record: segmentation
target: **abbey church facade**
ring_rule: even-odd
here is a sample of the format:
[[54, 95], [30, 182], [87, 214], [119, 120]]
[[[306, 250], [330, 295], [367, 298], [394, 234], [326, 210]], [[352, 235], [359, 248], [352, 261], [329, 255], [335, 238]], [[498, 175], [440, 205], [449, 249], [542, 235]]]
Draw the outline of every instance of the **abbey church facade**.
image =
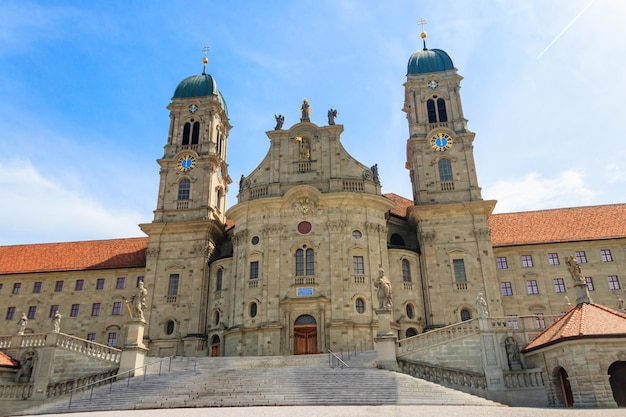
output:
[[[576, 256], [594, 302], [618, 308], [626, 266], [626, 204], [492, 215], [497, 201], [482, 199], [474, 157], [475, 134], [468, 129], [460, 94], [461, 77], [446, 51], [424, 48], [409, 56], [403, 108], [407, 118], [406, 164], [414, 195], [383, 194], [376, 166], [369, 167], [354, 159], [340, 141], [344, 126], [336, 124], [331, 111], [323, 126], [311, 121], [304, 101], [299, 123], [284, 127], [280, 118], [274, 130], [266, 132], [270, 149], [254, 170], [233, 182], [228, 172], [227, 157], [231, 128], [226, 102], [212, 76], [206, 73], [186, 78], [176, 88], [169, 106], [170, 124], [162, 158], [158, 159], [160, 180], [153, 221], [139, 225], [147, 237], [138, 238], [0, 247], [0, 334], [15, 334], [21, 314], [27, 315], [26, 333], [48, 332], [52, 316], [62, 314], [61, 332], [104, 344], [121, 347], [128, 315], [126, 303], [141, 280], [147, 289], [144, 343], [154, 356], [287, 355], [346, 349], [358, 344], [371, 350], [378, 327], [374, 282], [382, 272], [392, 281], [393, 329], [400, 339], [478, 316], [474, 300], [482, 293], [491, 317], [556, 316], [567, 310], [573, 284], [563, 259]], [[226, 197], [238, 199], [227, 211]]]

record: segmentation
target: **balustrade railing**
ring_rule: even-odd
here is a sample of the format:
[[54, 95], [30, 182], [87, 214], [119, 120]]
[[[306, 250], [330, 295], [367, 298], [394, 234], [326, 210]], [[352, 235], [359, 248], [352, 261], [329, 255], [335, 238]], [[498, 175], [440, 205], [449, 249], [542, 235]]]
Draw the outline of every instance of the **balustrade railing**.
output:
[[354, 282], [358, 284], [362, 284], [365, 283], [365, 276], [363, 275], [355, 275], [354, 278]]
[[109, 361], [115, 363], [119, 363], [120, 361], [122, 351], [119, 349], [78, 338], [62, 333], [57, 333], [57, 337], [55, 345], [57, 347], [76, 352], [103, 360]]
[[454, 191], [455, 187], [454, 181], [443, 181], [439, 183], [440, 185], [440, 190], [443, 191]]
[[21, 400], [31, 398], [33, 391], [33, 384], [12, 384], [10, 385], [0, 385], [0, 398], [5, 399], [17, 399]]
[[504, 381], [506, 389], [526, 389], [530, 388], [543, 387], [544, 383], [543, 379], [542, 370], [538, 368], [534, 369], [531, 369], [515, 371], [504, 371]]
[[315, 284], [315, 277], [296, 277], [295, 280], [295, 285], [306, 285]]
[[397, 341], [398, 346], [397, 353], [398, 357], [437, 345], [455, 340], [460, 338], [479, 333], [478, 319], [472, 319], [438, 329]]
[[343, 181], [343, 191], [358, 192], [363, 192], [364, 190], [364, 183], [361, 181]]
[[487, 383], [485, 375], [478, 373], [469, 371], [450, 368], [418, 361], [402, 359], [398, 359], [398, 364], [403, 373], [443, 385], [472, 388], [477, 389], [487, 389]]
[[118, 369], [115, 369], [70, 380], [50, 384], [47, 386], [46, 395], [47, 398], [53, 398], [72, 393], [72, 392], [102, 381], [117, 374]]
[[260, 187], [253, 189], [251, 189], [249, 193], [249, 199], [254, 199], [264, 197], [268, 195], [269, 193], [269, 188], [266, 186], [262, 186], [264, 187]]

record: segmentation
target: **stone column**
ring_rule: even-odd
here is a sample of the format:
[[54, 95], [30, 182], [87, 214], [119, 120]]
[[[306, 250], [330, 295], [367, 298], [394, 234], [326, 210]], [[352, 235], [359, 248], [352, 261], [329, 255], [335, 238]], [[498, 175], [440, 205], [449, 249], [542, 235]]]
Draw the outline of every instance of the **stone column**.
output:
[[375, 339], [377, 354], [377, 359], [376, 363], [379, 368], [397, 371], [400, 370], [397, 363], [396, 354], [396, 344], [397, 338], [391, 329], [391, 309], [377, 309], [376, 313], [378, 317], [379, 327], [377, 335]]
[[119, 373], [130, 371], [129, 373], [121, 376], [121, 379], [134, 376], [140, 376], [144, 374], [143, 366], [149, 349], [143, 344], [143, 338], [145, 325], [148, 323], [144, 320], [138, 318], [136, 319], [131, 319], [127, 324], [127, 338], [124, 344], [123, 350], [121, 354]]

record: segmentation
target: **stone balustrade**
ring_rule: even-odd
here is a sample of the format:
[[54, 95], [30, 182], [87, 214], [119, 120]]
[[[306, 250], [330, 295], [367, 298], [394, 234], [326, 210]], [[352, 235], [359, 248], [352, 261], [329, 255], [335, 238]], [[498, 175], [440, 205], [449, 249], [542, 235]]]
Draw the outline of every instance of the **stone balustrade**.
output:
[[514, 371], [504, 371], [504, 381], [506, 389], [523, 389], [543, 387], [544, 383], [541, 368], [536, 368], [534, 369], [530, 369]]
[[483, 390], [487, 389], [487, 383], [485, 375], [479, 373], [468, 371], [444, 367], [423, 362], [403, 359], [398, 359], [398, 363], [403, 373], [419, 378], [443, 385], [454, 387], [464, 387]]
[[5, 385], [0, 385], [0, 399], [17, 399], [21, 400], [30, 398], [32, 394], [33, 390], [33, 384], [7, 384]]
[[397, 342], [397, 356], [399, 357], [421, 350], [429, 348], [433, 346], [449, 342], [460, 338], [479, 333], [479, 328], [478, 319], [474, 319], [462, 322], [424, 333], [401, 340]]
[[101, 385], [95, 383], [101, 382], [102, 384], [112, 382], [107, 378], [109, 378], [117, 374], [118, 369], [115, 369], [107, 371], [72, 379], [66, 381], [62, 381], [48, 385], [46, 392], [46, 398], [52, 398], [68, 394], [72, 391], [74, 391], [92, 384]]
[[69, 350], [115, 363], [119, 363], [122, 351], [119, 349], [78, 338], [58, 332], [55, 346], [68, 350]]

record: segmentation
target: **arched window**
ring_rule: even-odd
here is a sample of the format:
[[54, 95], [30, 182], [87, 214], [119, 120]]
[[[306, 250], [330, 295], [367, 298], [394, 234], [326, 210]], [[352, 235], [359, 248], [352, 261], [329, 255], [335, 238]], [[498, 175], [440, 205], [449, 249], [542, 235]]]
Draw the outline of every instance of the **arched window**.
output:
[[405, 246], [405, 242], [401, 235], [394, 233], [393, 235], [392, 233], [390, 240], [390, 244], [394, 246]]
[[433, 99], [429, 99], [427, 102], [428, 122], [431, 123], [436, 123], [437, 121], [437, 116], [435, 108], [435, 102]]
[[310, 248], [306, 249], [300, 249], [296, 250], [295, 258], [296, 264], [296, 276], [310, 276], [314, 275], [314, 260], [314, 250]]
[[409, 303], [409, 304], [406, 305], [406, 310], [407, 318], [412, 319], [415, 317], [415, 314], [413, 305]]
[[361, 298], [357, 298], [355, 301], [355, 308], [357, 313], [359, 314], [363, 314], [365, 311], [365, 301]]
[[250, 305], [249, 310], [249, 314], [251, 318], [252, 318], [256, 317], [257, 313], [258, 307], [256, 302], [252, 302]]
[[438, 99], [437, 100], [437, 109], [439, 118], [439, 122], [447, 122], [447, 114], [446, 107], [444, 99], [440, 98]]
[[200, 127], [200, 123], [196, 121], [196, 122], [193, 123], [192, 135], [192, 139], [191, 143], [194, 144], [198, 144], [199, 138]]
[[460, 313], [461, 321], [467, 321], [471, 319], [471, 312], [466, 309], [462, 309]]
[[184, 124], [183, 131], [182, 145], [189, 145], [190, 135], [191, 128], [191, 124], [188, 122]]
[[216, 310], [214, 313], [214, 325], [219, 325], [220, 321], [220, 312]]
[[416, 329], [414, 328], [408, 328], [405, 333], [407, 338], [414, 336], [416, 336], [418, 334]]
[[453, 181], [453, 176], [451, 160], [447, 158], [442, 158], [438, 161], [439, 179], [441, 182], [447, 181]]
[[183, 179], [179, 182], [178, 191], [178, 200], [189, 200], [190, 196], [190, 180], [188, 179]]
[[223, 269], [219, 268], [221, 269], [218, 269], [216, 279], [216, 291], [220, 291], [222, 290], [223, 276]]
[[411, 276], [410, 265], [409, 261], [406, 259], [402, 259], [402, 271], [403, 281], [406, 282], [412, 282]]
[[219, 210], [221, 208], [221, 204], [223, 196], [223, 192], [221, 188], [220, 187], [217, 191], [216, 196], [216, 208]]

